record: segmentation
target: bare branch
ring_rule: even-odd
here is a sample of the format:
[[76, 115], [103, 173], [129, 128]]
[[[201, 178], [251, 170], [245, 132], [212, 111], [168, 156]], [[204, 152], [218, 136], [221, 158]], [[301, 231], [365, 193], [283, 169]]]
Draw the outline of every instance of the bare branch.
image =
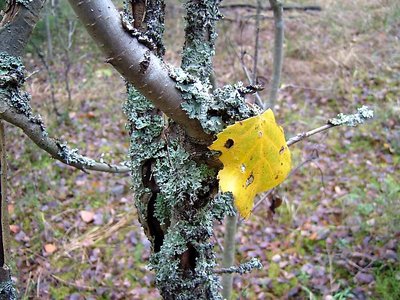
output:
[[327, 124], [312, 130], [298, 134], [287, 141], [287, 146], [289, 147], [294, 144], [303, 140], [311, 136], [316, 134], [327, 130], [333, 127], [335, 127], [335, 125], [331, 124]]
[[[4, 126], [3, 121], [0, 120], [0, 268], [3, 268], [9, 264], [9, 251], [10, 247], [9, 230], [8, 214], [7, 195], [7, 166], [5, 144], [5, 139]], [[0, 283], [4, 281], [4, 278], [0, 278]]]
[[[225, 230], [224, 243], [223, 260], [222, 264], [223, 268], [228, 268], [234, 264], [235, 249], [236, 243], [235, 237], [237, 229], [237, 225], [238, 217], [237, 215], [227, 215], [225, 219]], [[232, 291], [233, 275], [232, 273], [226, 272], [222, 277], [222, 288], [223, 286], [222, 294], [224, 299], [230, 299]]]
[[[320, 11], [322, 10], [321, 6], [315, 5], [284, 5], [282, 10], [293, 10], [314, 11]], [[223, 9], [257, 9], [257, 5], [249, 4], [228, 4], [226, 5], [221, 5], [220, 8]], [[263, 9], [261, 10], [273, 10], [272, 6], [265, 6], [261, 8]]]
[[[190, 119], [185, 111], [180, 107], [184, 101], [180, 92], [176, 89], [174, 81], [170, 78], [168, 70], [164, 63], [145, 46], [124, 29], [122, 25], [120, 15], [111, 0], [96, 1], [82, 0], [69, 0], [70, 4], [91, 36], [106, 56], [108, 62], [114, 66], [116, 70], [138, 89], [141, 93], [168, 116], [184, 127], [188, 135], [200, 141], [207, 142], [211, 142], [211, 136], [205, 133], [198, 120]], [[146, 61], [146, 68], [143, 70], [143, 61]]]
[[0, 120], [0, 297], [6, 299], [16, 299], [16, 291], [13, 283], [11, 280], [11, 275], [9, 267], [10, 263], [10, 239], [9, 218], [8, 213], [7, 190], [7, 166], [5, 144], [5, 131], [3, 121]]
[[261, 10], [262, 0], [257, 0], [257, 11], [256, 16], [255, 35], [255, 44], [254, 48], [253, 67], [253, 71], [252, 84], [256, 84], [257, 76], [258, 55], [259, 49], [259, 36], [260, 28]]

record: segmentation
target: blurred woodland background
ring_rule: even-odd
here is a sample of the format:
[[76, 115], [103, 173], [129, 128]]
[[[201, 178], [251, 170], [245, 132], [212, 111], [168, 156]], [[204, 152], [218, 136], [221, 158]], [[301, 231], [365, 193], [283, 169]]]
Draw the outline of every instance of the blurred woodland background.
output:
[[[400, 299], [400, 171], [400, 2], [396, 0], [300, 1], [291, 4], [320, 6], [322, 10], [289, 10], [284, 12], [285, 25], [284, 64], [279, 98], [274, 108], [275, 116], [284, 129], [287, 137], [320, 126], [340, 112], [353, 113], [357, 107], [368, 104], [375, 112], [375, 119], [359, 128], [336, 128], [302, 142], [292, 148], [294, 171], [273, 195], [283, 201], [274, 216], [267, 216], [269, 201], [261, 202], [250, 219], [240, 223], [237, 236], [236, 264], [257, 256], [265, 268], [234, 278], [234, 299]], [[35, 145], [17, 128], [7, 125], [8, 138], [9, 190], [14, 278], [22, 299], [158, 299], [159, 295], [153, 283], [153, 274], [145, 267], [150, 251], [148, 243], [137, 220], [129, 175], [95, 173], [86, 174], [52, 159]], [[123, 79], [108, 64], [64, 0], [54, 0], [47, 3], [44, 16], [36, 28], [24, 58], [28, 76], [26, 88], [32, 95], [32, 108], [43, 116], [51, 136], [70, 141], [71, 146], [79, 148], [82, 154], [116, 163], [126, 160], [129, 143], [122, 106], [126, 97]], [[256, 10], [251, 7], [230, 7], [243, 1], [223, 1], [222, 13], [226, 17], [219, 22], [219, 35], [214, 63], [217, 85], [238, 81], [249, 83], [245, 70], [252, 73], [254, 61]], [[271, 11], [262, 10], [260, 20], [257, 80], [266, 87], [260, 94], [261, 99], [268, 97], [272, 66], [273, 20]], [[167, 50], [165, 60], [179, 66], [181, 49], [184, 39], [182, 9], [179, 1], [167, 1], [165, 42]], [[221, 255], [218, 245], [223, 240], [224, 224], [215, 224], [215, 249]]]

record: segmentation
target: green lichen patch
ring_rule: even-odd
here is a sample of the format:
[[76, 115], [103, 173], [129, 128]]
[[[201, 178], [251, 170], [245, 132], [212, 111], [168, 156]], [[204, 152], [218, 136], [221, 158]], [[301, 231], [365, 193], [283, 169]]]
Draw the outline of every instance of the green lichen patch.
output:
[[24, 75], [25, 68], [20, 57], [11, 56], [4, 52], [0, 52], [0, 87], [5, 87], [9, 85], [12, 85], [17, 87], [21, 87], [24, 83], [25, 80]]
[[1, 107], [3, 111], [8, 106], [14, 108], [19, 113], [27, 117], [32, 123], [37, 124], [41, 127], [44, 136], [47, 136], [44, 124], [40, 115], [34, 115], [30, 105], [31, 95], [28, 93], [22, 90], [25, 80], [24, 74], [25, 70], [23, 63], [19, 57], [11, 56], [4, 52], [0, 52], [0, 90], [6, 100], [6, 103], [2, 103]]
[[186, 12], [185, 43], [182, 55], [182, 67], [186, 72], [199, 78], [202, 82], [207, 83], [209, 82], [209, 77], [212, 72], [212, 59], [215, 53], [215, 49], [214, 46], [217, 35], [215, 28], [216, 27], [216, 23], [221, 17], [218, 7], [220, 1], [210, 0], [208, 1], [187, 1], [184, 5]]
[[72, 164], [76, 163], [80, 164], [84, 166], [92, 166], [95, 164], [95, 160], [88, 158], [83, 156], [78, 153], [79, 150], [75, 148], [72, 149], [68, 147], [66, 143], [58, 143], [59, 150], [58, 155], [60, 155], [63, 160], [68, 164]]
[[329, 123], [336, 126], [343, 125], [354, 127], [358, 125], [362, 124], [368, 119], [374, 118], [373, 117], [374, 113], [373, 112], [368, 106], [361, 106], [363, 107], [357, 109], [357, 113], [348, 115], [342, 113], [338, 114], [336, 118], [329, 119]]
[[[123, 108], [128, 120], [128, 129], [130, 133], [130, 147], [129, 154], [131, 161], [133, 189], [136, 195], [136, 199], [140, 199], [143, 195], [148, 194], [150, 198], [151, 190], [143, 185], [142, 178], [144, 172], [143, 167], [146, 161], [158, 156], [158, 152], [164, 148], [164, 140], [159, 138], [164, 127], [164, 119], [159, 114], [155, 114], [155, 109], [152, 103], [139, 93], [131, 84], [127, 84], [127, 100]], [[147, 205], [140, 201], [136, 201], [136, 205], [143, 220], [145, 220], [147, 215]]]
[[221, 273], [237, 273], [241, 275], [252, 272], [255, 269], [260, 269], [263, 267], [260, 261], [256, 258], [252, 258], [250, 261], [246, 262], [243, 263], [238, 266], [232, 266], [228, 268], [223, 268], [225, 269], [221, 270]]
[[182, 104], [182, 108], [187, 112], [190, 118], [194, 118], [199, 120], [202, 126], [207, 133], [217, 133], [221, 131], [228, 125], [234, 124], [233, 123], [258, 114], [260, 111], [258, 107], [247, 104], [243, 96], [254, 91], [244, 87], [241, 82], [234, 85], [227, 85], [221, 88], [216, 89], [213, 93], [210, 93], [210, 87], [208, 83], [203, 83], [194, 76], [189, 74], [182, 69], [169, 67], [169, 74], [176, 82], [177, 89], [181, 91], [183, 98], [187, 101]]

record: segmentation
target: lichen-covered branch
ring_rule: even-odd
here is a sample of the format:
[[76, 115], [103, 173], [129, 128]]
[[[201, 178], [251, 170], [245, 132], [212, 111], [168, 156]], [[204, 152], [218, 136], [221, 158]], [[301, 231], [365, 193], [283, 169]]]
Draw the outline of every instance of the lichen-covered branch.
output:
[[214, 45], [217, 37], [216, 28], [216, 23], [221, 17], [218, 7], [221, 0], [208, 0], [204, 1], [188, 0], [184, 5], [186, 12], [185, 42], [182, 55], [182, 62], [181, 67], [190, 74], [195, 76], [205, 83], [209, 83], [209, 78], [212, 71], [212, 59], [215, 53]]
[[49, 137], [41, 117], [33, 114], [30, 104], [30, 95], [22, 89], [24, 82], [24, 67], [19, 57], [11, 56], [4, 52], [0, 52], [0, 118], [22, 129], [29, 138], [42, 149], [49, 153], [52, 157], [72, 166], [85, 171], [89, 170], [116, 173], [124, 173], [129, 172], [130, 168], [126, 165], [111, 165], [106, 163], [102, 163], [78, 154], [76, 149], [71, 149], [64, 143]]
[[238, 266], [231, 266], [227, 268], [215, 269], [215, 273], [221, 274], [228, 273], [228, 274], [237, 273], [241, 275], [243, 274], [252, 272], [255, 269], [261, 269], [262, 265], [260, 261], [256, 258], [252, 258], [250, 261], [243, 263]]

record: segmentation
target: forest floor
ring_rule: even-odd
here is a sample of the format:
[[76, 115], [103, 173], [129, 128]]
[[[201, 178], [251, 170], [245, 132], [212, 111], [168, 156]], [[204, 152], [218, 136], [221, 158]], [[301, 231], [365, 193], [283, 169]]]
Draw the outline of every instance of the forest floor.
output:
[[[236, 263], [244, 262], [255, 256], [261, 260], [264, 269], [234, 278], [234, 299], [400, 299], [400, 117], [400, 4], [397, 0], [317, 1], [312, 2], [322, 6], [322, 11], [285, 11], [285, 54], [281, 90], [274, 112], [287, 137], [322, 125], [339, 113], [353, 113], [362, 105], [369, 105], [376, 112], [373, 120], [357, 128], [335, 128], [295, 145], [292, 150], [294, 172], [273, 194], [283, 202], [274, 215], [268, 217], [269, 200], [263, 201], [248, 220], [240, 222], [237, 237]], [[84, 173], [55, 161], [37, 147], [19, 130], [7, 125], [9, 169], [9, 189], [14, 277], [22, 299], [158, 299], [159, 295], [154, 285], [154, 274], [146, 267], [151, 248], [137, 220], [129, 175]], [[44, 119], [51, 136], [59, 138], [89, 157], [117, 163], [126, 160], [129, 143], [122, 106], [126, 96], [123, 80], [104, 60], [82, 27], [77, 26], [68, 59], [65, 51], [56, 47], [50, 76], [31, 44], [25, 59], [29, 77], [25, 86], [32, 95], [32, 106]], [[225, 19], [220, 22], [215, 69], [218, 86], [239, 81], [249, 84], [242, 67], [252, 70], [255, 34], [255, 10], [224, 9]], [[266, 99], [272, 67], [273, 23], [271, 12], [264, 11], [259, 35], [260, 45], [257, 73], [259, 81], [267, 87], [259, 96]], [[178, 66], [183, 36], [182, 8], [167, 5], [166, 60]], [[224, 230], [222, 224], [215, 224], [215, 248], [220, 262]], [[71, 64], [69, 79], [71, 101], [66, 90], [65, 71], [68, 60]], [[46, 44], [38, 31], [33, 41], [45, 50]], [[55, 41], [64, 46], [66, 37], [54, 31]], [[61, 116], [57, 117], [50, 97], [54, 91], [55, 105]], [[296, 1], [305, 5], [308, 1]]]

